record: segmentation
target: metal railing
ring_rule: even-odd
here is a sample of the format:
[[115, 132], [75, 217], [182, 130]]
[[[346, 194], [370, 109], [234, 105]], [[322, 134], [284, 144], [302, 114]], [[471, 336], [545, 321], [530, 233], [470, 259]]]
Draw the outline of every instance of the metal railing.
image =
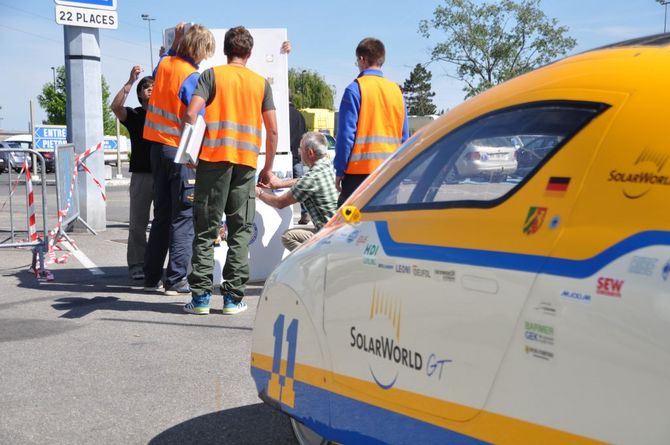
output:
[[[9, 228], [10, 236], [3, 241], [0, 241], [0, 248], [20, 248], [31, 247], [33, 252], [32, 263], [32, 267], [35, 271], [39, 270], [40, 275], [45, 276], [47, 272], [45, 266], [45, 256], [48, 251], [49, 241], [49, 233], [47, 229], [47, 206], [46, 183], [46, 163], [43, 155], [36, 150], [32, 149], [16, 148], [0, 149], [0, 157], [3, 153], [7, 153], [9, 178], [8, 187], [9, 216], [10, 226]], [[42, 235], [40, 239], [39, 235], [39, 231], [35, 228], [37, 235], [36, 239], [30, 239], [30, 224], [31, 213], [28, 194], [29, 194], [29, 184], [27, 180], [25, 184], [26, 192], [26, 199], [25, 203], [28, 229], [27, 231], [29, 235], [27, 240], [21, 240], [17, 241], [16, 230], [14, 218], [14, 193], [18, 184], [19, 177], [15, 178], [17, 183], [13, 185], [12, 172], [13, 167], [9, 161], [11, 153], [19, 153], [21, 152], [31, 154], [33, 159], [39, 160], [43, 176], [41, 180], [42, 213], [41, 217], [42, 225]], [[32, 214], [35, 216], [35, 226], [37, 225], [37, 215]], [[35, 268], [39, 260], [39, 269]], [[26, 172], [27, 176], [31, 173]]]

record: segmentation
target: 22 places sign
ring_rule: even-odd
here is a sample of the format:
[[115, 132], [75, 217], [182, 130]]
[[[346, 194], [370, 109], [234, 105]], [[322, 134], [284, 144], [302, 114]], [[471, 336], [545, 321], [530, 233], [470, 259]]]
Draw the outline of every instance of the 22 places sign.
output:
[[56, 5], [56, 23], [64, 25], [75, 26], [99, 28], [114, 29], [118, 29], [118, 20], [116, 11], [101, 10], [75, 7], [71, 7], [60, 5]]

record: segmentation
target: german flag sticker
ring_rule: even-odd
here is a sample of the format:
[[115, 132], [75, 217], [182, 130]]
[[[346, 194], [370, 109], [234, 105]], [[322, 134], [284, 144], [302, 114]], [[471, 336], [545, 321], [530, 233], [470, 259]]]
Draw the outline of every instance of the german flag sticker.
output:
[[567, 191], [571, 178], [569, 177], [550, 177], [545, 190], [545, 195], [551, 197], [563, 197]]

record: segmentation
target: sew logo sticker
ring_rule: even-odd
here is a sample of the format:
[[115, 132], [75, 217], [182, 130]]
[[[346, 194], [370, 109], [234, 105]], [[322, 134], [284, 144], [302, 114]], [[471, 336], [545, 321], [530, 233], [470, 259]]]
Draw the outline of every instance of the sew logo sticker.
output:
[[547, 208], [543, 207], [530, 207], [523, 226], [523, 233], [527, 235], [531, 235], [538, 232], [542, 226], [546, 217], [547, 212]]
[[545, 196], [552, 197], [563, 197], [566, 193], [568, 189], [571, 179], [570, 177], [550, 177], [545, 190]]
[[597, 294], [607, 296], [621, 298], [621, 292], [624, 282], [624, 280], [617, 279], [605, 277], [599, 277], [597, 281]]
[[627, 199], [638, 199], [649, 193], [654, 186], [670, 186], [670, 177], [666, 174], [662, 174], [669, 158], [670, 154], [661, 151], [657, 151], [648, 147], [643, 149], [631, 168], [626, 171], [611, 170], [609, 175], [608, 182], [617, 182], [623, 184], [622, 192]]

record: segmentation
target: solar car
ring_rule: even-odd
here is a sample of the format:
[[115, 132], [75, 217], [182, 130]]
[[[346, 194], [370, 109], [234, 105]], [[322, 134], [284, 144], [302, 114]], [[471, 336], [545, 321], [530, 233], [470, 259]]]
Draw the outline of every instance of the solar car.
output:
[[[666, 120], [670, 94], [670, 34], [629, 41], [570, 57], [511, 80], [461, 104], [414, 135], [355, 192], [326, 227], [288, 257], [270, 274], [260, 298], [253, 335], [251, 370], [261, 400], [289, 416], [300, 443], [525, 444], [571, 443], [670, 444], [667, 404], [670, 399], [670, 187], [670, 137]], [[475, 141], [496, 139], [529, 141], [528, 135], [542, 142], [535, 159], [505, 178], [460, 178], [457, 162]]]

